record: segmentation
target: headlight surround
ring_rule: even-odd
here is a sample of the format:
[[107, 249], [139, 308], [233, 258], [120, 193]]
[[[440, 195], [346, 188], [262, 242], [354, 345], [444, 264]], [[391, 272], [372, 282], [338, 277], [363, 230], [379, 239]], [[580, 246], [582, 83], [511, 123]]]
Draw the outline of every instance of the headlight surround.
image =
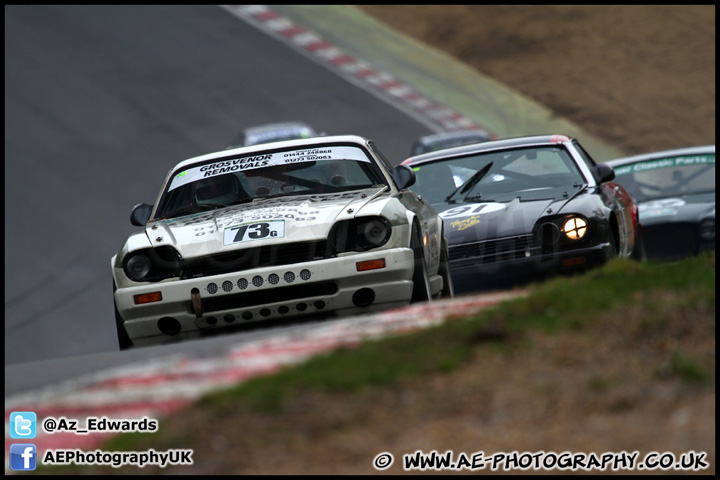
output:
[[533, 233], [543, 251], [559, 251], [576, 248], [581, 245], [586, 245], [593, 241], [593, 233], [594, 224], [586, 217], [576, 213], [557, 216], [540, 218], [534, 227]]
[[582, 238], [586, 235], [588, 228], [588, 222], [583, 218], [578, 216], [574, 216], [565, 220], [561, 229], [561, 232], [568, 238], [572, 240], [578, 240]]
[[336, 253], [355, 251], [365, 251], [383, 246], [389, 241], [392, 233], [392, 226], [388, 220], [379, 216], [373, 216], [371, 217], [361, 217], [350, 220], [338, 222], [333, 228], [329, 240]]
[[123, 262], [123, 269], [128, 278], [136, 282], [147, 281], [156, 281], [180, 275], [180, 263], [181, 257], [175, 249], [168, 247], [161, 247], [156, 249], [146, 249], [132, 252], [126, 256]]

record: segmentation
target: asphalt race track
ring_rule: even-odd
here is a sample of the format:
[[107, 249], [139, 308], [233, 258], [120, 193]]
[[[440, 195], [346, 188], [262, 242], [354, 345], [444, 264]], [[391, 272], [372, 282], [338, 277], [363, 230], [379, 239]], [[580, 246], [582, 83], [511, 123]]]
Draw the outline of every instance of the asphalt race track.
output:
[[111, 292], [110, 259], [134, 228], [129, 222], [130, 209], [139, 202], [153, 202], [166, 173], [177, 161], [224, 148], [240, 128], [280, 120], [303, 120], [329, 134], [355, 133], [374, 139], [394, 162], [402, 161], [414, 139], [431, 131], [404, 113], [351, 84], [273, 38], [215, 6], [5, 6], [5, 198], [6, 202], [5, 329], [5, 363], [11, 364], [114, 351], [116, 343]]

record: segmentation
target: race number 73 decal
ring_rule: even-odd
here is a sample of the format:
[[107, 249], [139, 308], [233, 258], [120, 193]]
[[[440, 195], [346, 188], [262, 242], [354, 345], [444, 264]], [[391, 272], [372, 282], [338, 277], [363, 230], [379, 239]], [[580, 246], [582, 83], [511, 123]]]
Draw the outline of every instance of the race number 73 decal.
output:
[[280, 238], [284, 237], [284, 228], [285, 224], [284, 220], [271, 220], [269, 221], [248, 223], [232, 226], [225, 229], [224, 234], [224, 245], [268, 238]]

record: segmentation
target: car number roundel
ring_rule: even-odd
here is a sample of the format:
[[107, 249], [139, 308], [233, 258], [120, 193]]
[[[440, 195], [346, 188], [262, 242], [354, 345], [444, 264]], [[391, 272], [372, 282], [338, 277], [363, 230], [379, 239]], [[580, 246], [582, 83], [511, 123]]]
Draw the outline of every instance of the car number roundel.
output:
[[224, 232], [224, 245], [228, 245], [243, 242], [266, 239], [283, 238], [285, 233], [285, 224], [284, 220], [270, 220], [266, 221], [254, 222], [227, 227]]
[[505, 205], [501, 203], [481, 203], [479, 204], [473, 204], [456, 207], [444, 211], [439, 214], [442, 217], [448, 219], [452, 218], [465, 217], [480, 214], [486, 214], [498, 211], [504, 209]]

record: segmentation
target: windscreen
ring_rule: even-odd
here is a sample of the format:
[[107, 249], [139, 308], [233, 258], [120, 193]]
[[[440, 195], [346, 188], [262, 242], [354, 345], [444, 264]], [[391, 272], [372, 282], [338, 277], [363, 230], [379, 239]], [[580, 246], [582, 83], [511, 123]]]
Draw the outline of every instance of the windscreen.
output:
[[710, 192], [715, 192], [715, 154], [711, 154], [676, 156], [642, 161], [615, 168], [616, 182], [623, 186], [637, 202], [660, 198], [671, 197]]
[[423, 196], [430, 204], [467, 202], [481, 200], [509, 201], [516, 197], [526, 200], [535, 200], [556, 197], [575, 190], [586, 183], [584, 178], [570, 154], [563, 148], [553, 146], [516, 149], [505, 151], [487, 152], [445, 159], [415, 166], [416, 182], [410, 189]]
[[325, 146], [317, 148], [288, 150], [241, 155], [190, 166], [174, 174], [168, 184], [160, 200], [155, 219], [170, 218], [262, 199], [282, 196], [313, 195], [357, 190], [385, 184], [384, 177], [373, 159], [361, 148], [354, 146]]

